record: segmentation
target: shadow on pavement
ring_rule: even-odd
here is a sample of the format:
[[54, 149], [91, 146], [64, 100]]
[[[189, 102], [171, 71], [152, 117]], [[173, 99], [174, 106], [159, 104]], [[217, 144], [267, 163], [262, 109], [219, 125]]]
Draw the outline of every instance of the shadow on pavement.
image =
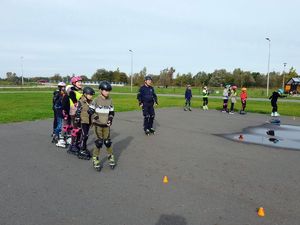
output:
[[173, 215], [163, 215], [165, 214], [161, 215], [158, 221], [155, 225], [187, 225], [187, 222], [185, 218], [181, 216], [172, 214]]

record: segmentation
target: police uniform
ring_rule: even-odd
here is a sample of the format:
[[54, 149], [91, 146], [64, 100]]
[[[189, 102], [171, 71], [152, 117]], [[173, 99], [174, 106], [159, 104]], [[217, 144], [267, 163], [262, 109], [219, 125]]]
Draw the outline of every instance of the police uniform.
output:
[[156, 95], [153, 87], [152, 86], [142, 85], [144, 86], [140, 87], [137, 97], [138, 100], [140, 105], [142, 104], [142, 107], [144, 119], [144, 131], [149, 130], [152, 128], [153, 128], [153, 122], [155, 115], [154, 107], [154, 103], [158, 104], [157, 101], [157, 95]]

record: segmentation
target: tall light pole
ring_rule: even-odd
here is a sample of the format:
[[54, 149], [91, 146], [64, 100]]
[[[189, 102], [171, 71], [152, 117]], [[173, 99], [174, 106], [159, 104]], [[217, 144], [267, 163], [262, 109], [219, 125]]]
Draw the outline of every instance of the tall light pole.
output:
[[285, 68], [287, 64], [288, 63], [283, 63], [284, 67], [283, 72], [283, 79], [282, 88], [284, 91], [285, 81]]
[[21, 61], [21, 74], [22, 78], [21, 76], [22, 87], [24, 85], [23, 72], [23, 61], [24, 57], [22, 56], [20, 57]]
[[270, 60], [270, 54], [271, 42], [270, 38], [265, 38], [269, 43], [269, 50], [268, 61], [268, 65], [267, 80], [267, 96], [269, 96], [269, 74]]
[[131, 50], [128, 51], [131, 53], [131, 93], [133, 90], [133, 51]]

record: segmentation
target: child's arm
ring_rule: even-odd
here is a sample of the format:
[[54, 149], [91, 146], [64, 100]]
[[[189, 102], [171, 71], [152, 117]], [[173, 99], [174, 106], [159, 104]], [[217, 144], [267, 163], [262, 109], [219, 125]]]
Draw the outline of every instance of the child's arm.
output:
[[112, 102], [110, 108], [109, 112], [107, 126], [111, 126], [112, 124], [113, 119], [115, 115], [113, 103]]

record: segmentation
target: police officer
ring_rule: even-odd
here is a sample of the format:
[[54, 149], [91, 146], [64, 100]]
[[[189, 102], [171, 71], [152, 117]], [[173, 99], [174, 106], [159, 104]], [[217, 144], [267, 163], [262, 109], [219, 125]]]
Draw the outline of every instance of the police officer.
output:
[[155, 131], [153, 127], [153, 123], [155, 115], [154, 107], [154, 103], [158, 105], [157, 99], [157, 95], [156, 95], [153, 87], [152, 86], [152, 79], [150, 75], [146, 75], [144, 79], [144, 85], [140, 87], [137, 97], [137, 98], [139, 102], [139, 106], [142, 107], [144, 119], [144, 130], [146, 135], [149, 135], [150, 133], [154, 133]]

